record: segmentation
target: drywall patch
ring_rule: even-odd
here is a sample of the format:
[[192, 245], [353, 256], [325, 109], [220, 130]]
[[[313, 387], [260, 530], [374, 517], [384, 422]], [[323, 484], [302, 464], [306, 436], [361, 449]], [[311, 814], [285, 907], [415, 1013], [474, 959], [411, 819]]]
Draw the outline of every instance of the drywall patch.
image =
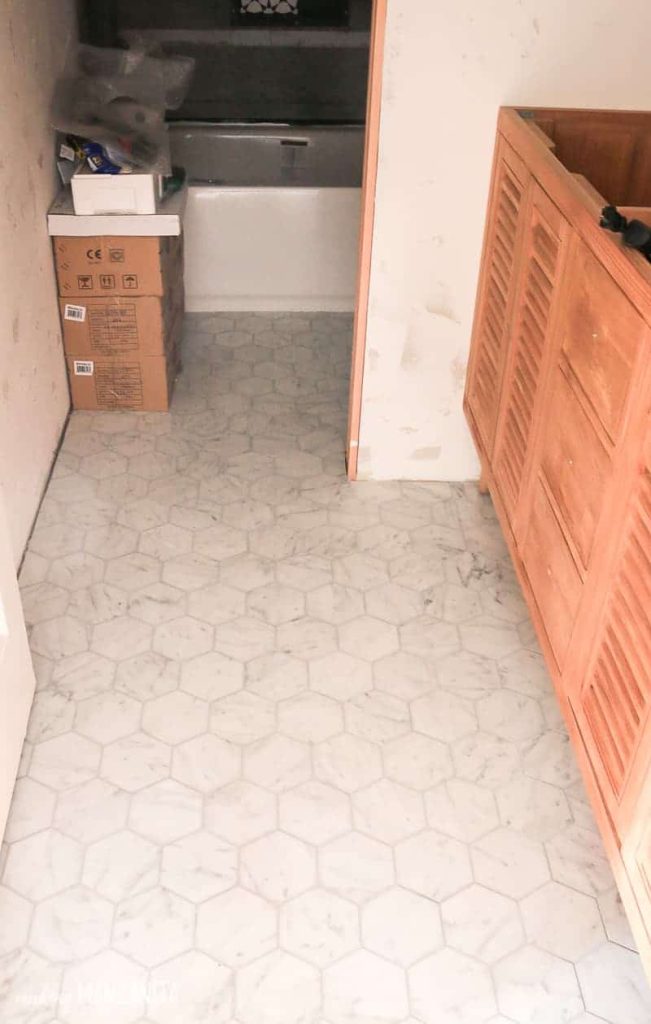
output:
[[459, 353], [452, 361], [450, 365], [450, 373], [454, 390], [458, 393], [463, 393], [465, 387], [466, 371], [466, 360]]
[[432, 446], [420, 448], [414, 451], [412, 457], [417, 460], [436, 460], [440, 458], [442, 448], [439, 444], [435, 446]]

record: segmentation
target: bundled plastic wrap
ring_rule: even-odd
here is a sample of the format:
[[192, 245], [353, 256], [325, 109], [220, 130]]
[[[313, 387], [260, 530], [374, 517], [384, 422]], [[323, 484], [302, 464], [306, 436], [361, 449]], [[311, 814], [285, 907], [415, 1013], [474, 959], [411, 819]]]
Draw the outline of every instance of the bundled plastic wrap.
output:
[[75, 64], [56, 85], [52, 108], [52, 122], [57, 131], [91, 140], [102, 145], [116, 163], [128, 168], [140, 168], [167, 176], [171, 172], [169, 145], [165, 116], [166, 110], [180, 106], [188, 90], [194, 66], [192, 58], [151, 55], [140, 49], [120, 50], [83, 45], [78, 48]]

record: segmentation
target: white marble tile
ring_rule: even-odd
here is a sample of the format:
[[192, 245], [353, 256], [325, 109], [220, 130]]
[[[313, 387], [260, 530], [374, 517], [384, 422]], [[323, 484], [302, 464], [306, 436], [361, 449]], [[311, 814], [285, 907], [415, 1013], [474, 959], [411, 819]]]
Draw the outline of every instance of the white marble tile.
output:
[[173, 745], [186, 741], [205, 732], [208, 726], [209, 712], [208, 705], [205, 701], [184, 692], [171, 692], [147, 702], [142, 713], [142, 726], [144, 731], [163, 742]]
[[89, 844], [120, 830], [126, 824], [129, 802], [128, 794], [102, 779], [93, 779], [58, 795], [54, 825], [60, 831], [85, 844]]
[[339, 790], [318, 781], [311, 781], [280, 795], [279, 800], [279, 824], [281, 829], [311, 844], [320, 845], [348, 831], [351, 827], [351, 811], [349, 798]]
[[425, 805], [428, 825], [432, 828], [452, 837], [470, 843], [491, 831], [499, 825], [499, 820], [495, 800], [491, 792], [473, 783], [458, 779], [451, 779], [440, 784], [425, 794]]
[[199, 699], [210, 702], [237, 692], [242, 688], [244, 681], [244, 665], [217, 652], [209, 652], [184, 662], [181, 666], [180, 679], [181, 689]]
[[106, 950], [91, 958], [70, 966], [65, 971], [59, 1004], [61, 1015], [67, 1024], [87, 1024], [91, 1020], [96, 1024], [133, 1024], [144, 1014], [147, 998], [147, 974], [145, 970], [113, 950]]
[[314, 884], [316, 877], [316, 861], [314, 851], [303, 842], [293, 837], [277, 831], [255, 840], [241, 849], [240, 858], [240, 869], [242, 883], [245, 887], [271, 901], [278, 902], [291, 898], [308, 889]]
[[276, 948], [278, 923], [276, 910], [266, 900], [244, 889], [236, 887], [200, 905], [197, 914], [197, 946], [220, 962], [232, 967], [238, 967], [257, 960]]
[[309, 746], [285, 736], [274, 735], [250, 746], [244, 751], [243, 771], [246, 779], [265, 787], [274, 792], [281, 792], [308, 780], [311, 774], [311, 759]]
[[82, 880], [84, 885], [115, 902], [153, 887], [158, 883], [160, 854], [157, 846], [132, 832], [124, 830], [113, 834], [90, 845], [87, 850], [84, 863]]
[[242, 1024], [311, 1024], [321, 1003], [321, 990], [319, 974], [315, 968], [287, 953], [276, 951], [241, 969], [236, 984], [236, 1012]]
[[222, 836], [234, 844], [241, 845], [274, 830], [277, 824], [276, 798], [267, 790], [244, 781], [238, 780], [223, 787], [206, 799], [204, 811], [205, 827], [218, 836]]
[[113, 944], [116, 949], [144, 966], [152, 967], [192, 948], [195, 918], [194, 908], [186, 901], [161, 888], [155, 888], [122, 901], [116, 908], [113, 936]]
[[214, 631], [212, 625], [189, 616], [183, 616], [156, 627], [153, 636], [153, 650], [174, 661], [181, 662], [207, 652], [212, 648]]
[[322, 742], [343, 731], [343, 711], [337, 702], [320, 694], [305, 692], [279, 703], [278, 708], [278, 726], [281, 733], [295, 739], [313, 743]]
[[372, 674], [371, 667], [366, 661], [339, 651], [311, 661], [309, 667], [310, 688], [316, 692], [340, 701], [349, 700], [369, 690], [372, 685]]
[[179, 1024], [180, 1019], [186, 1024], [229, 1024], [233, 1007], [232, 979], [230, 970], [194, 949], [156, 968], [151, 972], [148, 992], [147, 1013], [153, 1024]]
[[408, 733], [410, 728], [409, 706], [402, 700], [387, 693], [371, 690], [357, 696], [345, 704], [345, 720], [347, 731], [358, 737], [365, 739], [373, 743], [383, 744]]
[[225, 655], [244, 662], [250, 659], [271, 653], [275, 648], [275, 635], [273, 627], [259, 620], [249, 617], [243, 616], [228, 622], [216, 628], [215, 641], [215, 649]]
[[383, 748], [383, 757], [385, 773], [390, 779], [416, 790], [425, 790], [435, 786], [453, 774], [453, 766], [449, 748], [443, 743], [420, 734], [411, 733], [386, 744]]
[[53, 819], [56, 801], [56, 796], [50, 789], [38, 782], [28, 777], [20, 777], [15, 784], [12, 802], [6, 826], [4, 838], [6, 842], [10, 843], [29, 836], [49, 827]]
[[524, 933], [517, 905], [515, 901], [478, 885], [471, 886], [448, 899], [442, 905], [441, 910], [446, 943], [450, 946], [489, 965], [520, 948], [524, 941]]
[[460, 842], [442, 834], [429, 830], [404, 840], [396, 847], [395, 853], [398, 883], [404, 887], [431, 899], [440, 901], [463, 889], [473, 881], [467, 847]]
[[476, 881], [503, 894], [520, 900], [549, 880], [550, 876], [549, 868], [542, 844], [538, 843], [519, 833], [506, 829], [499, 829], [476, 841], [471, 850], [472, 863]]
[[135, 732], [139, 726], [142, 707], [138, 701], [120, 692], [105, 692], [78, 702], [75, 723], [75, 730], [88, 738], [103, 744], [107, 744]]
[[402, 888], [391, 888], [368, 902], [361, 910], [362, 939], [366, 948], [405, 968], [445, 945], [439, 908], [434, 901]]
[[419, 698], [412, 703], [412, 716], [415, 730], [443, 742], [453, 742], [476, 731], [478, 726], [474, 708], [470, 700], [442, 690]]
[[529, 945], [507, 957], [495, 966], [494, 972], [499, 1008], [508, 1016], [527, 1024], [554, 1024], [571, 1021], [580, 1014], [584, 1007], [575, 971], [571, 964]]
[[308, 688], [308, 669], [305, 662], [283, 652], [275, 652], [254, 659], [246, 665], [246, 688], [260, 696], [272, 701], [277, 701], [294, 697]]
[[401, 700], [410, 701], [429, 692], [435, 684], [436, 676], [433, 667], [420, 658], [402, 651], [400, 651], [380, 659], [373, 663], [372, 669], [375, 686], [382, 691]]
[[551, 839], [572, 823], [572, 815], [568, 801], [563, 791], [549, 784], [518, 775], [497, 790], [496, 797], [502, 824], [508, 827], [524, 833], [533, 839], [542, 840]]
[[26, 945], [32, 918], [33, 908], [30, 902], [4, 886], [0, 886], [0, 961], [9, 954], [19, 951]]
[[319, 851], [319, 877], [322, 884], [327, 888], [346, 898], [360, 903], [391, 886], [394, 881], [394, 866], [391, 848], [384, 844], [361, 834], [353, 832], [333, 841]]
[[358, 950], [324, 971], [323, 977], [324, 991], [324, 1011], [328, 1018], [338, 1024], [342, 1024], [359, 1020], [383, 1024], [400, 1020], [409, 1012], [405, 974], [400, 968], [365, 950]]
[[273, 704], [264, 698], [248, 691], [242, 690], [219, 699], [212, 705], [210, 719], [210, 731], [216, 735], [233, 743], [249, 744], [273, 733], [276, 726], [275, 709]]
[[81, 874], [83, 855], [83, 848], [75, 840], [51, 830], [46, 830], [11, 844], [7, 852], [3, 876], [4, 884], [22, 896], [35, 901], [43, 900], [77, 883]]
[[577, 965], [577, 972], [586, 1007], [591, 1012], [602, 1015], [612, 1024], [645, 1024], [651, 1017], [651, 996], [646, 978], [637, 955], [613, 943], [602, 946], [584, 957]]
[[358, 831], [393, 845], [402, 839], [422, 830], [425, 826], [425, 817], [422, 797], [414, 791], [388, 779], [383, 779], [353, 794], [352, 798], [354, 823]]
[[409, 983], [414, 1009], [419, 1018], [426, 1024], [439, 1024], [443, 1021], [450, 1024], [476, 1024], [480, 1021], [486, 1021], [497, 1008], [493, 988], [488, 970], [474, 960], [452, 949], [446, 948], [434, 954], [409, 970]]
[[63, 735], [37, 744], [34, 748], [30, 764], [29, 773], [32, 778], [56, 790], [65, 790], [89, 780], [95, 776], [99, 767], [101, 750], [96, 744], [85, 738], [72, 733]]
[[314, 889], [289, 901], [280, 910], [280, 941], [281, 947], [318, 967], [324, 967], [356, 949], [359, 944], [359, 928], [358, 911], [354, 904], [322, 889]]
[[224, 840], [206, 832], [196, 832], [191, 835], [187, 835], [166, 846], [162, 851], [161, 883], [163, 887], [193, 902], [200, 903], [234, 886], [237, 882], [238, 870], [237, 849]]
[[215, 583], [208, 586], [194, 591], [189, 594], [187, 600], [188, 611], [191, 616], [216, 626], [243, 615], [245, 611], [245, 597], [241, 590], [236, 589], [223, 583]]
[[360, 737], [343, 734], [316, 746], [314, 752], [315, 772], [318, 778], [333, 785], [346, 792], [351, 793], [381, 778], [382, 774], [382, 763], [380, 749], [374, 744]]
[[166, 779], [136, 793], [132, 799], [129, 817], [129, 827], [137, 833], [159, 844], [166, 843], [192, 833], [200, 827], [202, 818], [202, 800], [199, 793], [171, 779]]
[[177, 664], [168, 660], [161, 655], [149, 651], [126, 659], [119, 663], [115, 679], [116, 688], [126, 693], [137, 700], [144, 701], [167, 693], [176, 688], [178, 682], [179, 668]]
[[3, 1017], [14, 1024], [46, 1024], [55, 1016], [61, 983], [61, 968], [26, 949], [18, 949], [0, 958], [0, 988]]
[[[594, 898], [554, 882], [550, 882], [521, 902], [522, 914], [528, 941], [540, 948], [564, 959], [575, 962], [605, 942], [606, 938], [597, 903]], [[565, 923], [563, 928], [558, 928], [561, 920]]]
[[174, 619], [184, 615], [188, 603], [184, 592], [165, 583], [157, 582], [136, 592], [130, 596], [128, 603], [128, 610], [130, 615], [154, 626]]
[[552, 875], [554, 880], [590, 895], [596, 895], [610, 890], [613, 884], [612, 873], [598, 834], [591, 830], [575, 825], [571, 825], [557, 835], [546, 844]]
[[101, 771], [102, 777], [119, 787], [131, 792], [135, 792], [166, 777], [169, 772], [171, 752], [169, 747], [143, 733], [134, 733], [105, 747], [102, 758]]
[[53, 962], [73, 962], [99, 953], [109, 945], [113, 915], [113, 906], [107, 901], [86, 888], [76, 887], [41, 901], [35, 909], [31, 932], [30, 945], [34, 951]]

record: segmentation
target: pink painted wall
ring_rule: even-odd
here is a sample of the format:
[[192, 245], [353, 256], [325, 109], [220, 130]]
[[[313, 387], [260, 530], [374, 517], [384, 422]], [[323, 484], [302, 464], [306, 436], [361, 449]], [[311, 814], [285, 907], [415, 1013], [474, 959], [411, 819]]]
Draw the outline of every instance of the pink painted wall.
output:
[[4, 0], [0, 5], [2, 27], [0, 31], [0, 485], [4, 485], [9, 532], [15, 563], [20, 560], [50, 468], [69, 406], [68, 390], [62, 351], [50, 243], [46, 228], [46, 212], [57, 188], [53, 157], [53, 135], [47, 118], [53, 83], [62, 66], [69, 45], [76, 35], [73, 0]]

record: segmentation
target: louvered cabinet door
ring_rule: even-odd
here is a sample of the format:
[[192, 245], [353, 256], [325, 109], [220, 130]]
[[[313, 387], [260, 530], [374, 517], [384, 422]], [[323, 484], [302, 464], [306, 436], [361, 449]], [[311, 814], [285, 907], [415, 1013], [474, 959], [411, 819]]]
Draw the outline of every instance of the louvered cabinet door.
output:
[[622, 857], [628, 880], [634, 895], [641, 920], [642, 927], [646, 932], [645, 938], [651, 942], [651, 769], [645, 779], [641, 793], [634, 809], [632, 818], [626, 827], [622, 842]]
[[475, 319], [466, 393], [466, 406], [487, 458], [491, 458], [501, 392], [502, 378], [511, 329], [511, 317], [517, 280], [523, 224], [526, 214], [531, 177], [523, 163], [504, 141], [499, 140], [492, 187], [492, 194], [486, 229], [477, 307]]
[[522, 492], [523, 482], [531, 453], [534, 430], [544, 393], [544, 383], [557, 347], [553, 342], [562, 273], [570, 231], [569, 224], [538, 185], [534, 183], [522, 241], [520, 278], [514, 304], [512, 338], [506, 363], [493, 461], [493, 470], [506, 512], [512, 520]]
[[625, 835], [639, 795], [646, 759], [651, 751], [651, 475], [649, 460], [645, 459], [633, 489], [620, 553], [613, 574], [585, 677], [581, 685], [570, 696], [570, 701], [611, 820], [620, 840]]

